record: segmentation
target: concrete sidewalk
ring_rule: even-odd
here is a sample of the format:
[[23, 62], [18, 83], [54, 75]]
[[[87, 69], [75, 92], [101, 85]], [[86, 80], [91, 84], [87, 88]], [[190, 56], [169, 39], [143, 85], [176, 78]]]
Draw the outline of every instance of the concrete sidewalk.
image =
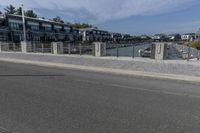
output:
[[92, 71], [104, 72], [120, 74], [133, 75], [153, 77], [162, 78], [182, 80], [191, 81], [195, 81], [200, 82], [200, 61], [193, 61], [175, 60], [157, 61], [149, 59], [137, 58], [133, 58], [135, 59], [130, 58], [102, 57], [83, 56], [75, 55], [63, 55], [41, 54], [34, 54], [30, 53], [28, 54], [16, 53], [2, 52], [4, 53], [0, 53], [0, 60], [3, 61], [7, 61], [19, 63], [25, 63], [38, 65], [45, 66], [52, 66], [57, 67], [78, 69]]

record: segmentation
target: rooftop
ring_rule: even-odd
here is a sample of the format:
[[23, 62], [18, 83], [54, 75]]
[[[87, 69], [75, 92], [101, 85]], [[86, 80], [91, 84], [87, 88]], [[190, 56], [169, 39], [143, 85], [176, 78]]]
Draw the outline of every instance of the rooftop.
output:
[[[44, 22], [57, 24], [61, 25], [70, 26], [69, 24], [66, 24], [53, 21], [48, 19], [38, 18], [34, 18], [25, 16], [25, 19], [33, 20], [38, 21]], [[8, 15], [2, 15], [5, 17], [11, 17], [22, 18], [22, 16], [20, 15], [6, 14]], [[0, 17], [1, 19], [1, 15]]]

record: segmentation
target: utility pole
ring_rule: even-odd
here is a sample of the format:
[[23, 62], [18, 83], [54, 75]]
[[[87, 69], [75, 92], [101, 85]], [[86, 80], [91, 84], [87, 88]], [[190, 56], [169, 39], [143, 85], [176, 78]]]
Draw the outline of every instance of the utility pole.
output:
[[26, 32], [25, 19], [24, 9], [24, 5], [23, 4], [21, 5], [22, 11], [22, 17], [23, 25], [23, 29], [24, 41], [26, 44], [27, 39], [26, 41]]

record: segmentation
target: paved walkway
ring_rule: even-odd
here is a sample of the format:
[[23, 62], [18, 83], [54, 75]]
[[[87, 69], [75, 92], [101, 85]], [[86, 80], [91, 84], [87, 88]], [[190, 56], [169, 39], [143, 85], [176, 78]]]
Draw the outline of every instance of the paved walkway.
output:
[[157, 61], [145, 58], [133, 58], [135, 59], [124, 57], [119, 58], [113, 57], [97, 57], [89, 56], [69, 55], [62, 55], [42, 54], [34, 54], [30, 53], [28, 54], [16, 53], [2, 52], [4, 53], [0, 53], [0, 58], [17, 59], [32, 61], [47, 62], [54, 63], [58, 63], [74, 65], [88, 66], [92, 67], [109, 68], [115, 69], [130, 70], [134, 71], [151, 72], [155, 73], [172, 74], [183, 75], [200, 77], [200, 61], [195, 61], [175, 60]]

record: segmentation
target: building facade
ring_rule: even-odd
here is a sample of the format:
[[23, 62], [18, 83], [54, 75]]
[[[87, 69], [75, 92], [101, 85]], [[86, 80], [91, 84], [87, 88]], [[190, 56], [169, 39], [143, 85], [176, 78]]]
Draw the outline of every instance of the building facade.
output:
[[181, 35], [181, 39], [184, 41], [187, 41], [194, 40], [196, 35], [194, 34], [196, 33], [187, 33], [189, 34], [185, 34]]
[[128, 34], [115, 33], [103, 30], [100, 30], [96, 28], [83, 28], [85, 29], [80, 29], [79, 32], [82, 36], [82, 40], [85, 42], [92, 42], [96, 41], [109, 42], [118, 42], [129, 41], [131, 38], [132, 37]]
[[168, 39], [167, 35], [165, 34], [156, 34], [151, 38], [155, 41], [167, 41]]
[[[66, 41], [75, 41], [80, 39], [80, 37], [78, 31], [74, 29], [69, 25], [61, 23], [54, 22], [54, 21], [44, 19], [36, 18], [25, 17], [26, 36], [27, 40], [27, 41], [38, 42], [44, 42], [61, 41], [65, 42]], [[23, 26], [22, 17], [17, 15], [1, 15], [0, 18], [0, 41], [4, 41], [19, 42], [24, 40], [23, 35]]]
[[[89, 43], [97, 41], [106, 42], [118, 42], [129, 41], [132, 37], [128, 34], [114, 33], [108, 31], [102, 30], [97, 29], [99, 28], [93, 28], [75, 29], [70, 25], [62, 23], [58, 23], [50, 20], [38, 18], [25, 17], [26, 37], [27, 41], [36, 42], [44, 42], [48, 43], [56, 41], [69, 42], [89, 42]], [[0, 42], [3, 41], [18, 43], [24, 40], [23, 25], [22, 16], [16, 15], [0, 15]]]
[[196, 34], [196, 40], [199, 41], [200, 41], [200, 27]]
[[168, 35], [168, 37], [169, 41], [177, 41], [181, 40], [181, 35], [179, 34], [172, 34]]
[[99, 41], [106, 42], [112, 39], [111, 38], [111, 37], [108, 31], [100, 30], [96, 28], [83, 28], [85, 29], [81, 29], [80, 28], [79, 33], [82, 37], [82, 41], [87, 42], [92, 42]]

